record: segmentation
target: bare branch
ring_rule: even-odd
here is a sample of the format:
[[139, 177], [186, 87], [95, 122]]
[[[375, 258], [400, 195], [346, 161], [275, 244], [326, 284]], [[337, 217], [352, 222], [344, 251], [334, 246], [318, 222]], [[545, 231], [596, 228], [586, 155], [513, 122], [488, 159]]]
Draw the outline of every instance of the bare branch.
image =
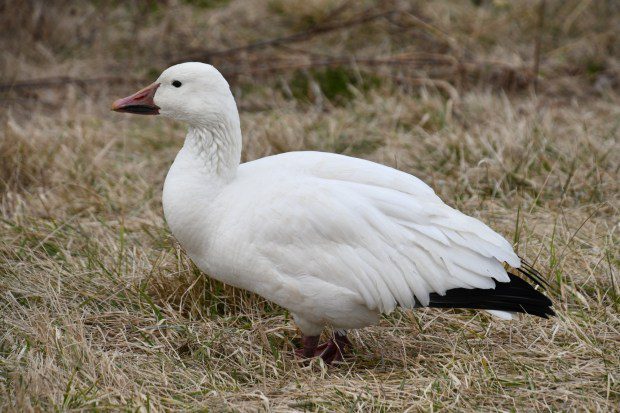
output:
[[0, 92], [24, 89], [35, 89], [57, 87], [61, 87], [69, 85], [77, 85], [83, 87], [94, 84], [111, 84], [134, 83], [141, 81], [141, 79], [133, 77], [107, 76], [103, 76], [91, 78], [80, 78], [65, 76], [59, 76], [55, 77], [43, 78], [20, 81], [16, 81], [0, 84]]
[[173, 59], [173, 63], [178, 63], [188, 61], [202, 61], [207, 62], [216, 57], [221, 57], [233, 55], [243, 52], [253, 51], [272, 46], [277, 46], [299, 42], [315, 36], [367, 23], [372, 21], [391, 16], [400, 12], [394, 9], [388, 11], [369, 15], [368, 10], [360, 17], [341, 22], [317, 26], [305, 31], [281, 37], [263, 40], [245, 45], [222, 50], [211, 51], [207, 50], [200, 51], [184, 56]]

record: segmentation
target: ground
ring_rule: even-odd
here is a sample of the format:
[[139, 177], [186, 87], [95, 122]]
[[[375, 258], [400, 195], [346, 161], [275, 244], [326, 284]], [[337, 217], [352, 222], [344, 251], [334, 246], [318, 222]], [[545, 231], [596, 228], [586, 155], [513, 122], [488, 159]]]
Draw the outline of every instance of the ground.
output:
[[[69, 2], [0, 4], [0, 107], [0, 411], [102, 410], [319, 411], [615, 411], [620, 403], [620, 310], [618, 228], [620, 152], [620, 9], [615, 1], [486, 1], [387, 2], [330, 0]], [[548, 320], [525, 316], [506, 323], [479, 312], [430, 310], [397, 311], [383, 318], [379, 325], [350, 333], [356, 350], [341, 365], [301, 364], [292, 356], [299, 334], [288, 312], [255, 295], [220, 284], [196, 269], [168, 231], [161, 209], [162, 181], [184, 137], [184, 126], [163, 119], [110, 113], [110, 102], [150, 83], [171, 63], [186, 59], [207, 60], [218, 66], [230, 81], [241, 110], [245, 161], [284, 151], [307, 149], [337, 152], [381, 162], [413, 174], [427, 182], [449, 204], [480, 219], [505, 236], [549, 280], [557, 316]]]

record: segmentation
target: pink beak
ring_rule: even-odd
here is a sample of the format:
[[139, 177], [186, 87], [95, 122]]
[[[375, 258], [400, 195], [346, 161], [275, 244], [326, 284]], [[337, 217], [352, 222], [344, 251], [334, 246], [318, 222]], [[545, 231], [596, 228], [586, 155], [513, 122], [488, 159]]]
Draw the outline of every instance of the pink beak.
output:
[[160, 85], [159, 83], [154, 83], [130, 96], [116, 100], [112, 105], [112, 111], [123, 112], [146, 115], [155, 115], [159, 114], [159, 107], [154, 102], [154, 96], [157, 89]]

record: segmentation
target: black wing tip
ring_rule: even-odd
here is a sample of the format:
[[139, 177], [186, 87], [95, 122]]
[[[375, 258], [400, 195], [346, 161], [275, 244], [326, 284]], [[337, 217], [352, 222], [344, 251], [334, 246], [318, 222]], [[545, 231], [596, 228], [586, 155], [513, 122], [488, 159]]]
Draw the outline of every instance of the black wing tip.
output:
[[541, 273], [537, 270], [527, 261], [520, 256], [519, 257], [521, 263], [521, 267], [515, 269], [519, 272], [525, 276], [537, 285], [544, 289], [551, 288], [549, 282], [543, 277]]
[[[494, 310], [524, 313], [547, 319], [556, 315], [553, 309], [551, 299], [541, 292], [547, 284], [537, 271], [529, 271], [526, 267], [525, 271], [518, 272], [525, 275], [532, 283], [508, 271], [510, 282], [495, 282], [495, 289], [473, 289], [459, 288], [448, 290], [444, 296], [434, 293], [430, 294], [429, 307], [444, 308], [462, 308], [484, 310]], [[538, 285], [541, 290], [535, 289]]]
[[529, 306], [522, 306], [522, 310], [518, 311], [525, 314], [537, 316], [546, 319], [556, 316], [556, 314], [552, 307], [552, 304], [549, 299], [549, 304], [545, 306], [539, 306], [535, 307]]

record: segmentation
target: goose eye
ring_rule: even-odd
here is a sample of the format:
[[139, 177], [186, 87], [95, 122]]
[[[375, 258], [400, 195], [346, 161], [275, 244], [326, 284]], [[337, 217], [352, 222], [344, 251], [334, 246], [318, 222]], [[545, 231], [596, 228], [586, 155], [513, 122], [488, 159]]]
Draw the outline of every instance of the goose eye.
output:
[[177, 88], [181, 87], [182, 83], [180, 81], [176, 80], [175, 79], [172, 83], [173, 86]]

